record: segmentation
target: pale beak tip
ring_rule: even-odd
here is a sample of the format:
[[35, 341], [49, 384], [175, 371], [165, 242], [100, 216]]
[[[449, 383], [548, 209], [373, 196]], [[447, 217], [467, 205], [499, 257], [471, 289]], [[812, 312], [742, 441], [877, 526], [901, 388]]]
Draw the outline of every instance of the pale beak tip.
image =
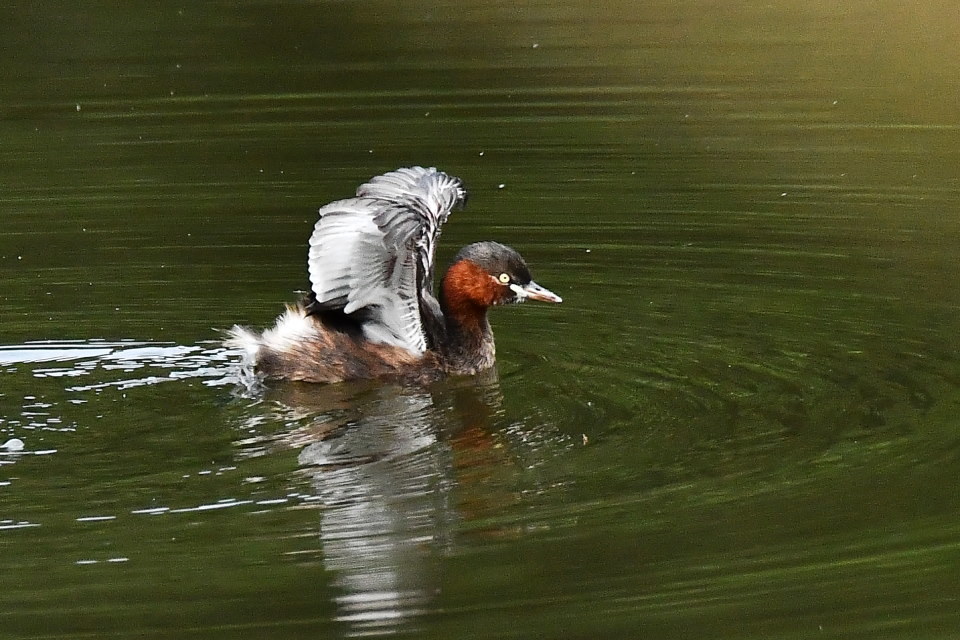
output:
[[562, 298], [551, 291], [532, 281], [523, 288], [528, 298], [539, 301], [551, 303], [562, 303]]

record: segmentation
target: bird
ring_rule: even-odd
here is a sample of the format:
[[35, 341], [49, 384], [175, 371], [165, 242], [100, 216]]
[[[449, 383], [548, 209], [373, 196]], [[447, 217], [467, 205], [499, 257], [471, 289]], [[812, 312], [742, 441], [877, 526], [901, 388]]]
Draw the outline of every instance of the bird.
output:
[[467, 192], [462, 181], [437, 169], [414, 166], [375, 176], [358, 188], [355, 196], [323, 205], [309, 241], [308, 266], [310, 289], [297, 304], [288, 305], [273, 327], [260, 332], [236, 325], [229, 330], [225, 345], [242, 352], [244, 370], [258, 379], [279, 379], [317, 383], [329, 383], [367, 379], [430, 382], [454, 375], [470, 376], [495, 366], [495, 341], [486, 313], [491, 307], [530, 300], [560, 304], [561, 297], [533, 281], [528, 265], [516, 250], [495, 241], [480, 241], [460, 248], [440, 281], [439, 292], [434, 294], [434, 256], [441, 228], [453, 211], [466, 205]]

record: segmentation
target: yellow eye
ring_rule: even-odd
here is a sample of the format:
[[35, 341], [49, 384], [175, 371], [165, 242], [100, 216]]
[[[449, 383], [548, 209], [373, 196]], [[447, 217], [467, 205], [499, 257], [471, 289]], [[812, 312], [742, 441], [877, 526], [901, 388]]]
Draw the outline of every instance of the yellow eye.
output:
[[500, 282], [504, 284], [508, 284], [510, 282], [511, 278], [508, 273], [501, 273], [498, 278], [499, 282]]

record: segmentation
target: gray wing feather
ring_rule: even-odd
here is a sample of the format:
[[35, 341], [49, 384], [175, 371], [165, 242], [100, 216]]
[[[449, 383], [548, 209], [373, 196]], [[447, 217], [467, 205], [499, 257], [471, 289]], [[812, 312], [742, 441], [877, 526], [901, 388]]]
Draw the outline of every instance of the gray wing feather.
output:
[[378, 176], [358, 188], [357, 197], [332, 203], [322, 207], [310, 241], [308, 267], [312, 289], [321, 308], [339, 309], [348, 314], [365, 309], [363, 329], [367, 338], [376, 342], [404, 347], [415, 353], [423, 353], [428, 345], [428, 334], [437, 325], [437, 318], [422, 318], [421, 313], [439, 314], [435, 304], [421, 305], [422, 292], [432, 300], [434, 251], [440, 228], [454, 207], [465, 202], [466, 193], [460, 180], [432, 168], [410, 167]]

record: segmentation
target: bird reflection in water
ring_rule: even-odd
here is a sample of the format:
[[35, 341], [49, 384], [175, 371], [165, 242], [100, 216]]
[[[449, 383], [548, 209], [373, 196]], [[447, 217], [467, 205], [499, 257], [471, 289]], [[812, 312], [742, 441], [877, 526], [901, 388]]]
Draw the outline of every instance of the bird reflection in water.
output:
[[456, 522], [502, 508], [517, 497], [509, 491], [471, 490], [471, 483], [484, 483], [500, 467], [511, 464], [509, 447], [498, 446], [491, 424], [501, 408], [502, 398], [495, 370], [467, 379], [449, 380], [428, 388], [377, 384], [324, 386], [287, 384], [269, 390], [264, 398], [298, 417], [298, 427], [273, 437], [271, 447], [302, 447], [297, 461], [309, 475], [317, 499], [321, 505], [319, 529], [323, 566], [335, 576], [334, 585], [341, 591], [336, 600], [339, 620], [349, 625], [351, 635], [383, 634], [408, 629], [411, 619], [430, 609], [430, 603], [440, 588], [440, 557], [449, 547]]

